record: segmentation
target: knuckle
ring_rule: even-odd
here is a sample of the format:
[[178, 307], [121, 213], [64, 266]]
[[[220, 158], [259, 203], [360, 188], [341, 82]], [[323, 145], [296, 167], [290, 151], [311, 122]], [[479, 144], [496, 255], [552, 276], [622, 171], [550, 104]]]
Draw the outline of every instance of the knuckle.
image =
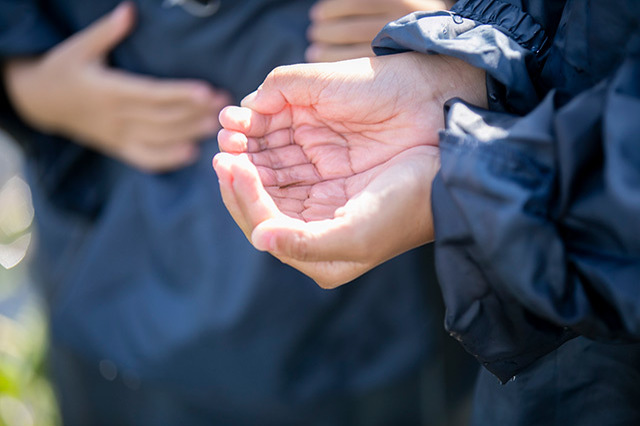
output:
[[283, 81], [288, 79], [292, 72], [297, 68], [301, 66], [299, 63], [294, 65], [287, 65], [279, 66], [272, 70], [269, 74], [265, 82], [266, 83], [270, 81], [277, 84]]
[[304, 262], [312, 260], [311, 257], [311, 253], [309, 243], [309, 239], [303, 234], [296, 234], [289, 240], [290, 244], [289, 251], [293, 258]]

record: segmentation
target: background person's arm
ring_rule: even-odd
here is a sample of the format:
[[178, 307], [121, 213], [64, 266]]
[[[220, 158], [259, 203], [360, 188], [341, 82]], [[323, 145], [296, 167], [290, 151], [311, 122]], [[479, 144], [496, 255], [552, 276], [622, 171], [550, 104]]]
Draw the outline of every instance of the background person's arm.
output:
[[20, 58], [6, 59], [4, 67], [4, 80], [9, 99], [21, 118], [34, 128], [42, 132], [60, 134], [80, 144], [121, 160], [143, 170], [154, 171], [171, 170], [185, 165], [196, 159], [198, 142], [204, 137], [215, 134], [218, 129], [217, 113], [229, 102], [228, 96], [213, 89], [205, 81], [163, 80], [128, 73], [107, 67], [106, 60], [108, 53], [127, 36], [134, 26], [135, 17], [132, 3], [125, 3], [87, 28], [55, 46], [44, 54], [33, 58]]

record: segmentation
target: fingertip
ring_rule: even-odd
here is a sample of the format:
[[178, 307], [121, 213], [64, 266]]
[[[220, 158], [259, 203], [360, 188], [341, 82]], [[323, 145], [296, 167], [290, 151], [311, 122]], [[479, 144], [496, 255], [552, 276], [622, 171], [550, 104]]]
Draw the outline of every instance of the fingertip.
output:
[[112, 12], [111, 18], [116, 21], [120, 25], [127, 27], [133, 24], [135, 17], [135, 4], [131, 1], [124, 1], [119, 4]]
[[227, 106], [219, 113], [219, 121], [223, 127], [231, 130], [242, 131], [246, 131], [250, 125], [252, 112], [247, 108], [235, 106]]
[[311, 21], [315, 21], [319, 20], [323, 18], [323, 9], [324, 9], [322, 1], [318, 1], [310, 8], [309, 13], [309, 17]]
[[191, 88], [191, 92], [190, 96], [192, 101], [200, 105], [207, 105], [211, 104], [214, 100], [214, 93], [212, 89], [208, 85], [204, 83], [197, 82], [193, 84], [193, 88]]
[[218, 157], [223, 153], [219, 153], [215, 155], [214, 156], [212, 159], [212, 166], [216, 172], [217, 174], [218, 170], [218, 166], [220, 162], [220, 158]]
[[225, 124], [227, 120], [226, 117], [227, 113], [226, 110], [232, 106], [226, 106], [228, 107], [224, 107], [219, 113], [218, 116], [218, 120], [223, 127], [225, 127]]
[[239, 153], [247, 151], [248, 144], [248, 140], [247, 136], [242, 133], [225, 129], [221, 129], [218, 133], [218, 144], [221, 151], [226, 152], [230, 152]]
[[232, 155], [224, 152], [221, 152], [216, 154], [213, 158], [212, 163], [214, 167], [216, 170], [229, 169], [230, 166], [232, 161]]
[[225, 92], [214, 92], [210, 104], [211, 108], [216, 111], [220, 111], [227, 106], [230, 106], [233, 102], [232, 96]]
[[185, 165], [192, 164], [197, 161], [198, 157], [199, 157], [200, 151], [199, 147], [194, 144], [189, 143], [182, 146], [179, 153], [177, 155], [183, 162]]
[[244, 97], [241, 101], [240, 106], [249, 108], [250, 106], [254, 104], [258, 94], [258, 90], [260, 90], [260, 86], [257, 90], [251, 93]]
[[234, 185], [236, 185], [240, 191], [253, 191], [256, 187], [255, 183], [260, 181], [257, 170], [246, 154], [236, 154], [238, 155], [228, 154], [230, 159], [229, 164], [230, 171], [234, 178]]
[[306, 49], [305, 54], [305, 60], [308, 62], [317, 62], [320, 55], [320, 50], [318, 46], [314, 44], [312, 44]]
[[227, 169], [224, 165], [225, 161], [224, 159], [225, 153], [218, 153], [213, 157], [212, 162], [212, 166], [218, 178], [220, 185], [226, 184], [230, 180], [230, 176]]

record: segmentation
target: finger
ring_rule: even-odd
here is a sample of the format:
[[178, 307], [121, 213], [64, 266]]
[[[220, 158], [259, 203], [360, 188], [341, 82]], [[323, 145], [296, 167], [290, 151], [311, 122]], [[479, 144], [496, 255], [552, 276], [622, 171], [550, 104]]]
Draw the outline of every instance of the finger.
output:
[[219, 116], [220, 123], [225, 129], [242, 133], [249, 137], [262, 138], [269, 134], [278, 130], [289, 129], [292, 124], [292, 118], [290, 109], [286, 108], [273, 114], [265, 115], [248, 108], [242, 107], [230, 106], [223, 109]]
[[85, 60], [91, 60], [103, 58], [129, 34], [133, 28], [135, 21], [135, 9], [132, 2], [127, 1], [122, 3], [110, 13], [102, 17], [85, 29], [77, 33], [64, 42], [64, 49], [74, 57]]
[[256, 153], [268, 149], [281, 147], [293, 144], [292, 129], [288, 128], [275, 131], [262, 137], [254, 138], [247, 138], [244, 134], [226, 129], [222, 129], [218, 134], [218, 141], [220, 150], [224, 152], [239, 153], [247, 152], [252, 153]]
[[251, 241], [251, 233], [253, 229], [249, 224], [240, 208], [233, 189], [233, 177], [231, 173], [231, 165], [233, 162], [233, 157], [225, 153], [220, 153], [215, 155], [212, 163], [218, 178], [221, 195], [225, 206], [238, 226], [240, 227], [248, 241]]
[[275, 217], [261, 222], [256, 226], [251, 235], [251, 239], [255, 247], [261, 250], [268, 251], [279, 257], [289, 258], [298, 262], [315, 262], [352, 261], [352, 253], [351, 249], [356, 243], [356, 237], [355, 226], [347, 220], [341, 219], [332, 219], [309, 222], [297, 221], [291, 218]]
[[446, 1], [440, 0], [408, 0], [400, 1], [378, 0], [319, 0], [310, 10], [310, 17], [313, 22], [349, 17], [382, 14], [390, 15], [394, 19], [405, 15], [413, 11], [418, 11], [447, 10], [449, 6]]
[[130, 131], [129, 139], [140, 140], [150, 144], [166, 145], [181, 141], [196, 141], [206, 137], [213, 136], [219, 130], [220, 126], [216, 114], [212, 114], [206, 110], [197, 111], [184, 107], [174, 108], [139, 108], [122, 111], [125, 116], [122, 120]]
[[219, 150], [222, 152], [231, 153], [237, 154], [247, 152], [248, 146], [248, 138], [242, 133], [222, 128], [218, 133], [217, 137]]
[[336, 70], [328, 64], [324, 66], [320, 64], [297, 64], [278, 67], [270, 72], [258, 90], [248, 95], [242, 100], [241, 105], [264, 115], [272, 115], [280, 112], [289, 106], [311, 106], [317, 102], [319, 93], [326, 87], [326, 78], [332, 76]]
[[329, 20], [313, 24], [308, 29], [307, 36], [311, 42], [315, 42], [340, 45], [362, 43], [370, 43], [376, 35], [392, 18], [387, 15], [375, 15], [371, 16], [355, 17], [348, 19]]
[[198, 147], [190, 143], [177, 144], [161, 148], [155, 147], [151, 147], [142, 143], [126, 144], [116, 155], [125, 162], [141, 170], [149, 172], [164, 172], [178, 169], [190, 165], [197, 159], [199, 152]]
[[352, 16], [357, 16], [386, 13], [393, 7], [388, 0], [379, 1], [361, 0], [352, 0], [348, 1], [342, 0], [320, 0], [310, 10], [310, 18], [314, 21], [321, 21], [342, 18]]
[[142, 103], [149, 106], [172, 106], [177, 104], [189, 106], [196, 109], [203, 108], [221, 107], [232, 102], [230, 96], [221, 91], [215, 91], [207, 82], [196, 80], [183, 80], [154, 78], [116, 70], [109, 70], [108, 86], [107, 90], [120, 96], [123, 105], [134, 102]]
[[305, 59], [309, 62], [333, 62], [362, 57], [370, 57], [374, 56], [370, 43], [366, 43], [350, 45], [330, 45], [318, 43], [314, 43], [308, 47], [305, 53]]
[[232, 178], [232, 187], [240, 210], [245, 221], [252, 230], [263, 221], [277, 217], [282, 216], [273, 200], [265, 190], [261, 182], [255, 167], [244, 155], [233, 157], [230, 167]]
[[195, 144], [215, 135], [217, 128], [216, 122], [212, 119], [199, 122], [191, 126], [187, 125], [172, 127], [168, 127], [165, 125], [155, 127], [151, 125], [139, 125], [133, 130], [127, 140], [131, 140], [138, 141], [148, 146], [149, 148], [162, 149], [185, 143]]

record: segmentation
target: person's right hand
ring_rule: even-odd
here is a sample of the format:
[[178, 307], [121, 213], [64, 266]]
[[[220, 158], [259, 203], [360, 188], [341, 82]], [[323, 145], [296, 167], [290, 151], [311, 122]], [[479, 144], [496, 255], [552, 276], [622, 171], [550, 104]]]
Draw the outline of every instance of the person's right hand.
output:
[[39, 57], [9, 60], [5, 65], [4, 76], [8, 93], [13, 105], [24, 120], [38, 130], [59, 134], [146, 171], [166, 171], [184, 166], [195, 160], [198, 152], [198, 142], [204, 137], [214, 135], [219, 127], [217, 116], [220, 110], [231, 101], [228, 95], [211, 87], [205, 81], [157, 79], [130, 73], [107, 67], [106, 60], [108, 53], [127, 36], [134, 26], [135, 12], [132, 3], [123, 3], [112, 12]]

